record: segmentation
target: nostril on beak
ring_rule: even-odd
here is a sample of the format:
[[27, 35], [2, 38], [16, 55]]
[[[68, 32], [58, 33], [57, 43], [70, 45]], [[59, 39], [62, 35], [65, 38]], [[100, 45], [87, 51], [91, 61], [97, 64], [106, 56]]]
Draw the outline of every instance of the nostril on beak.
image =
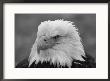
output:
[[44, 39], [45, 42], [48, 40]]

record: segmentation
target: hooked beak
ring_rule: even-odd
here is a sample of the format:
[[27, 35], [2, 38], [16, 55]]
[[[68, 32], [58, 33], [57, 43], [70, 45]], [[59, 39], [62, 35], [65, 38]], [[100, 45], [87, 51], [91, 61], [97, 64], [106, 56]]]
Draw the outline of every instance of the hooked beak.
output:
[[53, 48], [51, 47], [55, 44], [54, 40], [53, 40], [50, 38], [44, 37], [42, 37], [38, 39], [37, 42], [37, 50], [39, 55], [40, 53], [40, 51], [43, 50], [47, 50], [49, 48]]

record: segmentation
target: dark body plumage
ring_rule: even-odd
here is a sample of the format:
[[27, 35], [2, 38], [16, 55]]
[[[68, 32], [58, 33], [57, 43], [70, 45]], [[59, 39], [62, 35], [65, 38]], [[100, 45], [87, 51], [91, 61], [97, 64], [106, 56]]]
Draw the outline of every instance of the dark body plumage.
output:
[[[67, 66], [61, 67], [63, 66], [56, 67], [58, 66], [51, 64], [51, 66], [49, 62], [45, 62], [41, 63], [40, 62], [37, 64], [36, 65], [34, 61], [30, 67], [27, 66], [29, 65], [28, 58], [27, 58], [23, 60], [15, 66], [17, 67], [15, 68], [69, 68]], [[83, 57], [85, 59], [84, 63], [83, 61], [74, 60], [72, 63], [71, 69], [72, 68], [96, 68], [96, 64], [94, 58], [91, 56], [87, 54], [86, 53], [86, 57], [87, 58]]]

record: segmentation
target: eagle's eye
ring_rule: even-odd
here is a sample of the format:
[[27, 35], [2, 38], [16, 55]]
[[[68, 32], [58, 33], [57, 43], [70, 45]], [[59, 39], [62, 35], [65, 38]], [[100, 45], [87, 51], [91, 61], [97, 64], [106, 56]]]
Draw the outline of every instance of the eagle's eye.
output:
[[61, 35], [57, 35], [51, 38], [55, 39], [58, 39], [60, 36]]

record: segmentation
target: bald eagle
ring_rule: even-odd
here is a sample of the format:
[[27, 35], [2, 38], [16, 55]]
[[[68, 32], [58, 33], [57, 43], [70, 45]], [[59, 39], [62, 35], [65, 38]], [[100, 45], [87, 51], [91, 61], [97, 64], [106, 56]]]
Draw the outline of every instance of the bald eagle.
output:
[[94, 59], [88, 54], [85, 51], [82, 43], [81, 38], [79, 34], [78, 29], [74, 24], [74, 23], [70, 21], [66, 21], [61, 19], [61, 20], [50, 21], [50, 20], [42, 22], [41, 23], [38, 27], [37, 37], [31, 49], [31, 51], [29, 57], [25, 59], [19, 63], [18, 63], [16, 67], [19, 68], [95, 68], [96, 66]]

